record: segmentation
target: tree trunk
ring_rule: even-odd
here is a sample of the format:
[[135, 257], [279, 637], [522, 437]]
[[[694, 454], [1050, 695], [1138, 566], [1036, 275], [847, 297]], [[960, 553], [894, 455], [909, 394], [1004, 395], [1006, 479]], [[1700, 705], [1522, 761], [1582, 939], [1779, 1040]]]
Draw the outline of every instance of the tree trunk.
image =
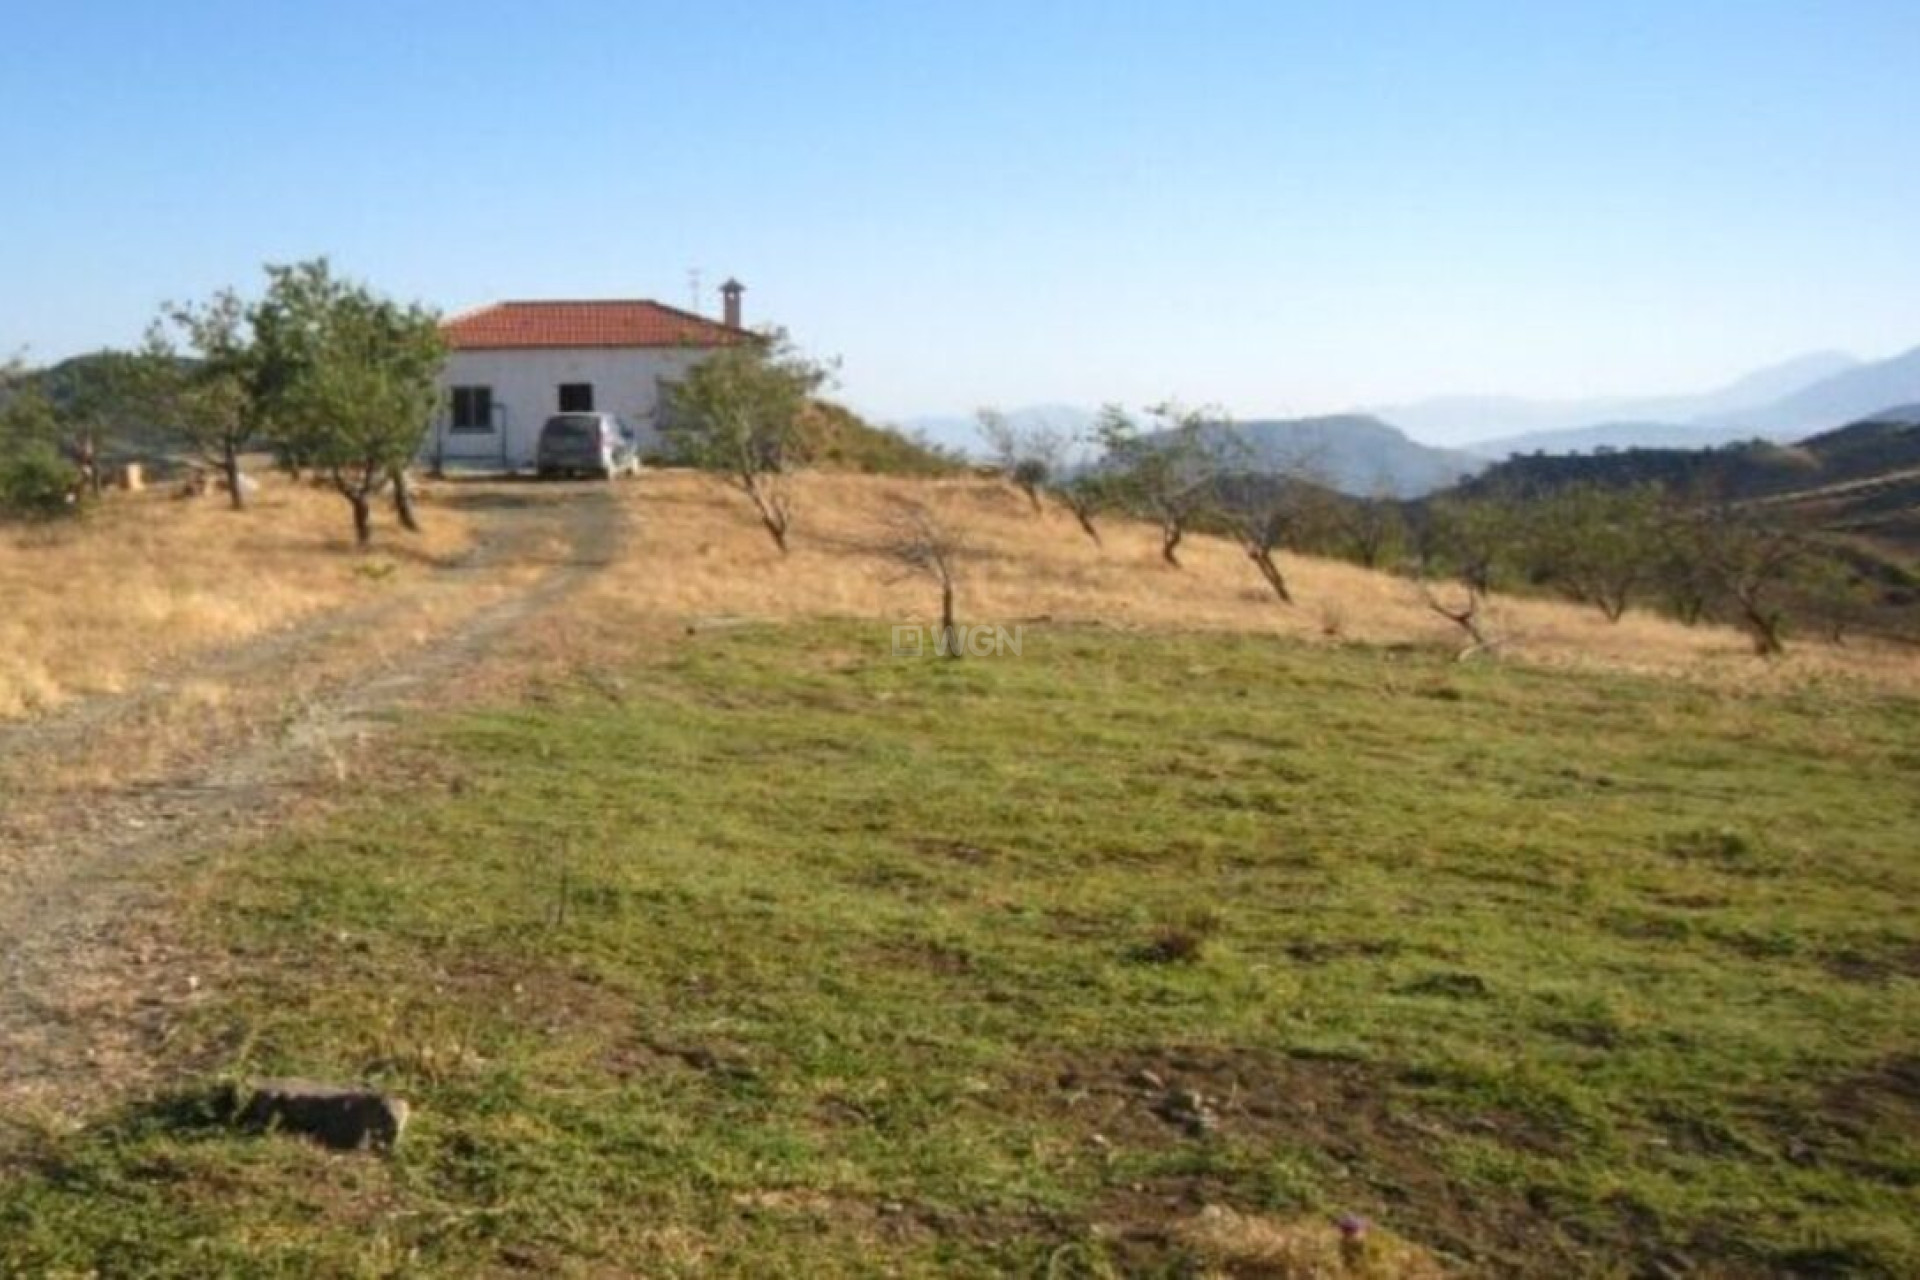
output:
[[1766, 609], [1757, 599], [1741, 596], [1739, 601], [1743, 618], [1752, 636], [1756, 655], [1768, 658], [1781, 656], [1785, 651], [1782, 635], [1783, 617], [1779, 611]]
[[1247, 553], [1281, 602], [1288, 604], [1294, 603], [1285, 579], [1273, 558], [1270, 550], [1257, 544], [1247, 547]]
[[1164, 561], [1173, 568], [1182, 568], [1177, 553], [1177, 549], [1184, 536], [1184, 528], [1179, 522], [1167, 522], [1162, 524], [1163, 545], [1162, 552]]
[[371, 546], [373, 536], [370, 495], [363, 489], [347, 489], [344, 493], [352, 508], [356, 545], [360, 550]]
[[98, 456], [97, 441], [91, 432], [83, 437], [81, 450], [83, 474], [88, 491], [93, 498], [97, 499], [102, 495], [103, 481]]
[[736, 477], [736, 481], [752, 500], [763, 524], [783, 556], [789, 553], [788, 536], [790, 517], [778, 493], [770, 494], [764, 489], [757, 476], [751, 472], [741, 472]]
[[242, 484], [242, 479], [238, 449], [230, 442], [224, 442], [222, 448], [221, 463], [229, 491], [231, 510], [242, 511], [247, 506]]
[[404, 529], [412, 533], [421, 533], [414, 502], [414, 495], [404, 468], [396, 468], [388, 474], [393, 490], [396, 517]]
[[952, 582], [948, 579], [942, 581], [942, 600], [941, 647], [945, 657], [956, 660], [962, 656], [958, 631], [954, 614], [954, 594]]
[[1423, 586], [1422, 591], [1429, 608], [1461, 629], [1470, 642], [1456, 654], [1456, 661], [1464, 661], [1475, 654], [1493, 649], [1492, 642], [1478, 622], [1478, 613], [1484, 597], [1474, 586], [1468, 584], [1467, 600], [1463, 607], [1457, 609], [1446, 606], [1428, 587]]
[[1097, 546], [1102, 545], [1102, 540], [1089, 512], [1077, 506], [1072, 509], [1079, 526]]

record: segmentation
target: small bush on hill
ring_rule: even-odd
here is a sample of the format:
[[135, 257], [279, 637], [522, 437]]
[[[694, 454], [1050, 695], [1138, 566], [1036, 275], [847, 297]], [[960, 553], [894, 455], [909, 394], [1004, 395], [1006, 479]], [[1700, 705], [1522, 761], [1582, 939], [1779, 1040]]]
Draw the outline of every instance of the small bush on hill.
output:
[[22, 518], [51, 518], [71, 513], [77, 509], [73, 501], [75, 470], [52, 447], [43, 443], [33, 443], [0, 458], [0, 515]]

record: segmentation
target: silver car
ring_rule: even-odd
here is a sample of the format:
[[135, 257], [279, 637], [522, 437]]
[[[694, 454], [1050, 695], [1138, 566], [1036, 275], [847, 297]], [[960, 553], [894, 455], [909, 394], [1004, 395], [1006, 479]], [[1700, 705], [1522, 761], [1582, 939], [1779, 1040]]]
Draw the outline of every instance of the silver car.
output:
[[633, 427], [616, 414], [597, 412], [577, 412], [558, 414], [548, 419], [541, 430], [536, 449], [536, 470], [543, 479], [567, 475], [590, 475], [609, 480], [622, 475], [637, 474], [640, 469], [639, 438]]

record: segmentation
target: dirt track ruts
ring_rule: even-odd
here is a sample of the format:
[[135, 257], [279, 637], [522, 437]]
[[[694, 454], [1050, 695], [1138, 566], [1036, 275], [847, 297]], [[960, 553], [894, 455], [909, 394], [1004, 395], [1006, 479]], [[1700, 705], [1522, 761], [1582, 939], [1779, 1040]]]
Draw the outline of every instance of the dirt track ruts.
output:
[[[526, 623], [543, 616], [611, 560], [623, 526], [616, 500], [605, 488], [491, 485], [455, 487], [446, 502], [471, 513], [477, 544], [470, 554], [404, 590], [186, 663], [137, 689], [81, 703], [61, 713], [0, 730], [0, 864], [0, 1120], [29, 1111], [71, 1111], [108, 1089], [140, 1081], [146, 1053], [178, 1007], [195, 999], [197, 976], [172, 968], [160, 916], [168, 871], [275, 824], [297, 797], [331, 780], [343, 741], [371, 736], [411, 705], [456, 688], [463, 671]], [[122, 735], [138, 732], [143, 717], [165, 716], [168, 691], [189, 681], [213, 681], [243, 689], [257, 713], [214, 725], [157, 778], [111, 781], [111, 754]], [[106, 755], [105, 785], [38, 785], [67, 761]], [[359, 643], [387, 628], [426, 617], [425, 634], [396, 654]]]

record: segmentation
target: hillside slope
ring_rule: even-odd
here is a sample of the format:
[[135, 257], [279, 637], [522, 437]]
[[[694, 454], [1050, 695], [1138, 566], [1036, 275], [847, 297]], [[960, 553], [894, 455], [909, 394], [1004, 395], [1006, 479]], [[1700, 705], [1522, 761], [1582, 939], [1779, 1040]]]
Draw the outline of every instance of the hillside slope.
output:
[[[877, 644], [887, 624], [923, 624], [938, 611], [938, 588], [890, 557], [905, 509], [924, 509], [961, 536], [959, 601], [962, 622], [1033, 626], [1080, 621], [1123, 628], [1253, 632], [1328, 644], [1409, 645], [1449, 652], [1457, 647], [1453, 627], [1434, 613], [1412, 581], [1338, 561], [1282, 554], [1297, 605], [1279, 605], [1236, 544], [1195, 534], [1182, 546], [1183, 571], [1162, 564], [1157, 530], [1135, 520], [1102, 519], [1102, 545], [1093, 545], [1064, 510], [1035, 511], [1011, 486], [980, 479], [914, 480], [818, 473], [799, 478], [793, 552], [782, 557], [754, 523], [744, 501], [709, 476], [663, 471], [621, 492], [629, 517], [628, 550], [600, 583], [618, 637], [665, 619], [698, 627], [746, 619], [860, 618], [874, 621]], [[1501, 596], [1491, 603], [1491, 620], [1508, 659], [1545, 665], [1682, 674], [1710, 681], [1789, 683], [1816, 672], [1842, 673], [1888, 685], [1920, 684], [1920, 655], [1860, 642], [1848, 646], [1798, 645], [1781, 664], [1751, 662], [1749, 642], [1733, 629], [1690, 626], [1638, 611], [1611, 625], [1594, 609], [1553, 600]]]
[[1736, 500], [1764, 500], [1783, 508], [1801, 510], [1816, 526], [1835, 532], [1868, 536], [1913, 552], [1920, 551], [1920, 423], [1872, 420], [1811, 436], [1791, 448], [1756, 441], [1712, 450], [1626, 450], [1608, 454], [1520, 457], [1496, 465], [1463, 487], [1464, 493], [1540, 493], [1574, 484], [1624, 485], [1655, 482], [1676, 493]]

